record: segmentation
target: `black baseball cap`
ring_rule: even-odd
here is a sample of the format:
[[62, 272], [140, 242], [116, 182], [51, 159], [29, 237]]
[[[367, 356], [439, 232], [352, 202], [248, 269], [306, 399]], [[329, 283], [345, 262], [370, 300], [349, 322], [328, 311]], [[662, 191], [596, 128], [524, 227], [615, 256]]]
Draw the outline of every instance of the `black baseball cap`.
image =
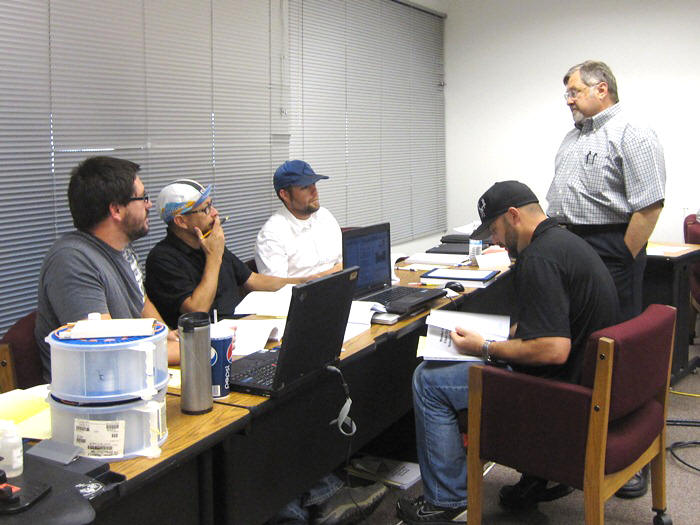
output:
[[517, 208], [529, 204], [539, 202], [537, 197], [527, 185], [517, 181], [512, 180], [508, 181], [497, 182], [482, 195], [478, 202], [477, 208], [482, 224], [471, 234], [470, 238], [478, 240], [488, 238], [490, 235], [489, 227], [499, 216], [503, 214], [511, 207]]

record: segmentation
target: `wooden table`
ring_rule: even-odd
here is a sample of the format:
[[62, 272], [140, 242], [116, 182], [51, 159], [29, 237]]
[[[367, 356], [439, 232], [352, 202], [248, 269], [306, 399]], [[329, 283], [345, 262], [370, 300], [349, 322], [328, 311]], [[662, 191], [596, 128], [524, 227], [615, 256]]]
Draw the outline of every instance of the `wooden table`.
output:
[[[653, 303], [667, 304], [676, 307], [677, 311], [674, 345], [671, 373], [671, 381], [672, 385], [691, 372], [700, 365], [700, 358], [689, 359], [690, 315], [690, 287], [689, 283], [690, 267], [693, 263], [700, 261], [700, 245], [696, 244], [662, 243], [653, 242], [648, 244], [647, 252], [652, 251], [648, 258], [644, 276], [643, 291], [643, 301], [644, 307]], [[658, 251], [663, 251], [663, 254], [654, 254]]]
[[209, 413], [198, 415], [186, 415], [180, 411], [180, 396], [168, 394], [166, 398], [168, 437], [162, 447], [161, 456], [152, 459], [143, 457], [110, 463], [111, 472], [124, 475], [127, 479], [118, 486], [118, 498], [97, 509], [97, 524], [170, 523], [214, 524], [214, 473], [213, 459], [216, 449], [228, 435], [244, 431], [250, 420], [249, 410], [216, 404]]
[[[338, 376], [334, 374], [321, 374], [313, 384], [300, 388], [291, 396], [280, 399], [269, 399], [247, 394], [233, 393], [226, 397], [216, 399], [215, 404], [226, 404], [245, 407], [251, 411], [252, 420], [247, 432], [231, 435], [221, 447], [222, 456], [214, 461], [222, 468], [223, 491], [215, 502], [217, 523], [262, 524], [297, 495], [307, 490], [317, 481], [344, 463], [347, 456], [357, 451], [412, 410], [412, 373], [419, 362], [416, 352], [419, 336], [424, 333], [426, 311], [391, 325], [374, 325], [345, 343], [340, 364], [353, 401], [350, 414], [357, 426], [357, 432], [351, 439], [343, 436], [328, 423], [337, 416], [345, 398]], [[419, 281], [420, 273], [398, 270], [402, 284]], [[441, 298], [433, 302], [433, 308], [452, 306], [452, 300]], [[465, 295], [484, 295], [488, 289], [467, 290]]]

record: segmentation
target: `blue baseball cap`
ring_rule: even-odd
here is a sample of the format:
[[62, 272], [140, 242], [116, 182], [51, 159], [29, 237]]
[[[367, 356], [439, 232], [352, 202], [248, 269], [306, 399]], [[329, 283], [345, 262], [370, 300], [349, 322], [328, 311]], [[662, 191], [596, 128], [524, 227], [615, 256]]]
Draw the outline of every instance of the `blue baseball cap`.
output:
[[177, 215], [185, 214], [201, 205], [209, 196], [214, 186], [209, 184], [206, 188], [197, 182], [189, 179], [180, 179], [164, 187], [160, 192], [157, 201], [157, 206], [161, 217], [164, 222], [169, 223]]
[[322, 179], [328, 179], [328, 176], [316, 174], [308, 163], [300, 160], [291, 160], [283, 163], [276, 171], [273, 178], [274, 188], [277, 193], [279, 190], [291, 186], [297, 186], [304, 187], [313, 184]]

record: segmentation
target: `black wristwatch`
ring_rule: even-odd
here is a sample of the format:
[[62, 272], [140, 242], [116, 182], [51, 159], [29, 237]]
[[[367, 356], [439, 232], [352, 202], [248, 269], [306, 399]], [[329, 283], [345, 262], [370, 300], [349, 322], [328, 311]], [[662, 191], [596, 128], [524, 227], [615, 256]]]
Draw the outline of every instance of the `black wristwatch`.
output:
[[482, 353], [482, 357], [485, 364], [491, 364], [492, 362], [491, 357], [489, 353], [489, 347], [492, 342], [493, 344], [493, 340], [485, 340], [481, 347]]

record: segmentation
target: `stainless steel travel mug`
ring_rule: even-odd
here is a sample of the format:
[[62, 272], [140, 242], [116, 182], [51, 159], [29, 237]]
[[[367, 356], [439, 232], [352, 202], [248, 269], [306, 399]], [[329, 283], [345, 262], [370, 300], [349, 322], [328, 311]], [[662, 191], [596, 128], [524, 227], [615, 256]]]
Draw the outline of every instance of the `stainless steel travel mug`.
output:
[[180, 343], [181, 369], [181, 409], [184, 414], [201, 414], [211, 411], [213, 407], [211, 365], [210, 322], [208, 313], [202, 312], [192, 312], [181, 315], [178, 320], [178, 327]]

